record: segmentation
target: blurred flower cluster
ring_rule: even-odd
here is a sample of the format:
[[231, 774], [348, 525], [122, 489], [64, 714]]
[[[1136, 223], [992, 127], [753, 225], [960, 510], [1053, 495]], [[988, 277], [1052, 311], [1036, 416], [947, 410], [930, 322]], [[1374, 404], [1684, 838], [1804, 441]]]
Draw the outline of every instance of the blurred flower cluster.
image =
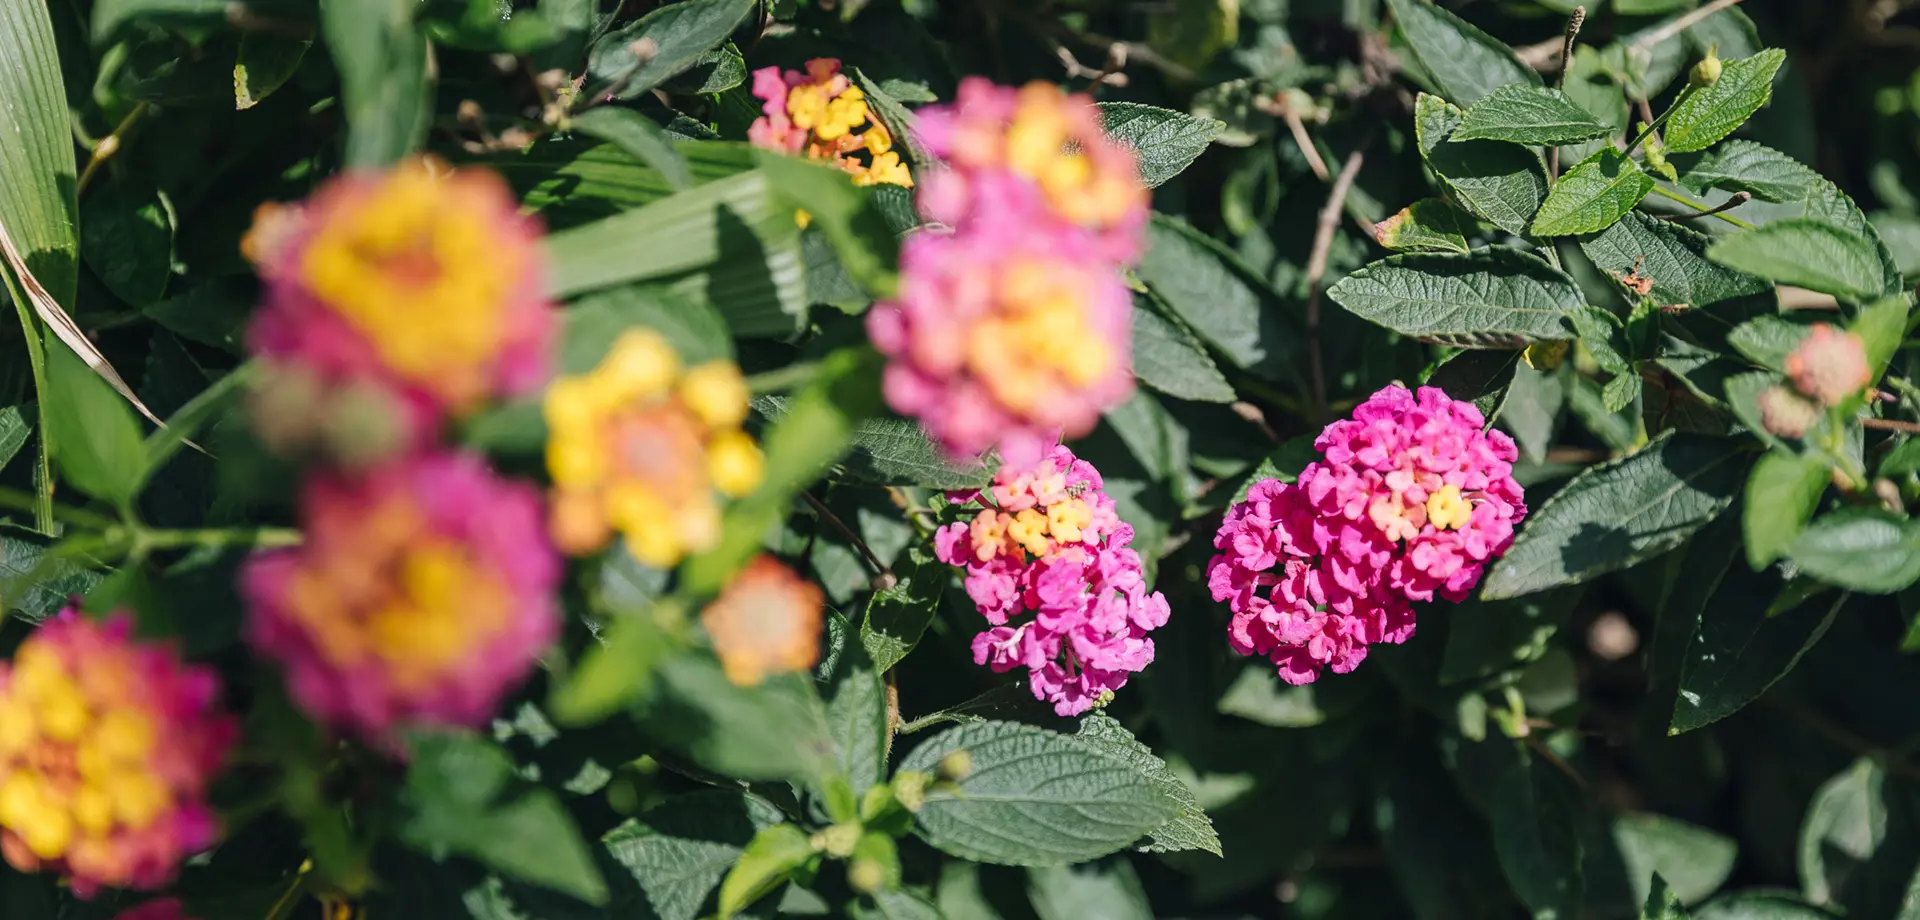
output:
[[882, 121], [873, 115], [864, 92], [842, 72], [839, 59], [818, 58], [807, 61], [803, 72], [770, 67], [754, 71], [752, 94], [763, 101], [762, 114], [749, 128], [749, 140], [757, 146], [828, 162], [852, 174], [856, 185], [888, 184], [911, 187], [914, 183], [911, 174], [895, 149], [893, 135]]

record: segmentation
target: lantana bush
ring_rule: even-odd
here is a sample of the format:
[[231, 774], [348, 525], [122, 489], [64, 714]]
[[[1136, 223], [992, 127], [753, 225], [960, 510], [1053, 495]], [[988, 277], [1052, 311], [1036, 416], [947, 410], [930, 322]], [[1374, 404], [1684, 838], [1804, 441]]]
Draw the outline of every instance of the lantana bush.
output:
[[1843, 39], [1787, 2], [1308, 0], [241, 0], [0, 0], [0, 269], [16, 318], [0, 343], [0, 919], [299, 920], [853, 917], [857, 920], [1496, 920], [1920, 920], [1920, 616], [1920, 406], [1908, 270], [1920, 269], [1920, 134], [1902, 4], [1827, 10]]

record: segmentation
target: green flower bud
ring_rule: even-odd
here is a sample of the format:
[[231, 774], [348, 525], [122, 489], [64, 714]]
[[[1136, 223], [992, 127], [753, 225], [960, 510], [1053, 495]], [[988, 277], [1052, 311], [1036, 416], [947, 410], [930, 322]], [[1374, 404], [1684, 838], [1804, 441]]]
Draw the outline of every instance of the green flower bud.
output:
[[973, 764], [970, 753], [964, 749], [958, 749], [944, 756], [938, 763], [937, 774], [942, 781], [957, 782], [964, 779], [972, 772]]
[[850, 864], [847, 875], [848, 884], [857, 891], [867, 893], [877, 890], [885, 883], [885, 870], [878, 862], [866, 859], [857, 859]]
[[833, 858], [844, 858], [852, 854], [862, 832], [862, 828], [856, 823], [845, 823], [831, 826], [818, 834], [819, 848]]
[[894, 778], [892, 783], [894, 796], [904, 808], [911, 812], [917, 812], [924, 803], [927, 785], [931, 778], [928, 774], [916, 771], [900, 771]]
[[1701, 88], [1713, 85], [1719, 78], [1723, 69], [1722, 63], [1717, 57], [1714, 48], [1709, 48], [1706, 57], [1696, 64], [1690, 73], [1689, 83], [1692, 87]]

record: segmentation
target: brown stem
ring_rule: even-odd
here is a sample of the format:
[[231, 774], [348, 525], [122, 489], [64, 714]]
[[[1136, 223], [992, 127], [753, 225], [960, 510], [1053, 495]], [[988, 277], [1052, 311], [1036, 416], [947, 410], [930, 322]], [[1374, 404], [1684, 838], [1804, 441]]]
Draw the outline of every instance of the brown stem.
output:
[[1306, 328], [1308, 341], [1312, 392], [1317, 418], [1324, 417], [1327, 411], [1327, 392], [1321, 336], [1320, 287], [1325, 273], [1333, 235], [1342, 214], [1345, 200], [1364, 160], [1364, 143], [1348, 156], [1335, 180], [1326, 205], [1320, 213], [1306, 272], [1306, 283], [1309, 291], [1306, 312]]
[[1912, 434], [1920, 434], [1920, 423], [1909, 422], [1889, 419], [1871, 418], [1861, 419], [1862, 427]]
[[822, 502], [809, 492], [802, 492], [801, 496], [820, 519], [833, 528], [852, 544], [865, 561], [875, 573], [873, 584], [874, 590], [884, 590], [898, 581], [887, 566], [881, 562], [861, 537], [850, 528]]
[[1751, 200], [1751, 194], [1746, 191], [1737, 191], [1728, 200], [1708, 210], [1684, 214], [1664, 215], [1655, 215], [1658, 219], [1675, 222], [1693, 220], [1710, 216], [1718, 215], [1738, 207]]

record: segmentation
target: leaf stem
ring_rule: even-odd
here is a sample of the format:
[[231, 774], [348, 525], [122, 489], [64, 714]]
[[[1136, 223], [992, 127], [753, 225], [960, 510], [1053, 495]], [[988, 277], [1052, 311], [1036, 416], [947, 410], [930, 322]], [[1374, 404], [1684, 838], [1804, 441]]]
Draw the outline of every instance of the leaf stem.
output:
[[51, 412], [44, 336], [19, 283], [12, 272], [0, 266], [0, 276], [4, 276], [6, 287], [16, 307], [26, 346], [35, 389], [38, 419], [36, 460], [34, 471], [35, 494], [32, 508], [36, 530], [51, 535], [54, 525], [52, 494], [53, 482], [50, 460], [53, 448], [47, 424]]
[[873, 586], [875, 590], [884, 590], [898, 581], [890, 570], [867, 545], [864, 540], [822, 502], [809, 492], [803, 491], [799, 493], [819, 519], [825, 522], [851, 543], [874, 572]]
[[1690, 96], [1694, 90], [1690, 83], [1680, 93], [1673, 103], [1660, 116], [1645, 124], [1641, 131], [1628, 145], [1623, 152], [1624, 156], [1630, 157], [1637, 148], [1669, 119], [1680, 103]]
[[[82, 509], [50, 506], [49, 511], [52, 519], [96, 530], [104, 530], [118, 526], [119, 520]], [[0, 507], [39, 512], [40, 494], [30, 494], [6, 487], [0, 487]]]
[[1686, 205], [1702, 212], [1699, 216], [1710, 216], [1744, 229], [1754, 229], [1754, 225], [1694, 199], [1671, 191], [1656, 183], [1653, 192], [1678, 203]]
[[1363, 162], [1366, 144], [1364, 140], [1347, 158], [1334, 182], [1326, 203], [1320, 214], [1306, 272], [1308, 295], [1305, 320], [1309, 354], [1311, 391], [1316, 424], [1324, 418], [1328, 411], [1326, 378], [1321, 339], [1320, 286], [1325, 274], [1333, 235], [1339, 223], [1345, 201]]
[[105, 162], [120, 150], [125, 135], [150, 108], [150, 102], [141, 101], [132, 108], [107, 137], [101, 139], [93, 147], [88, 162], [76, 181], [76, 195], [83, 194], [93, 177]]

